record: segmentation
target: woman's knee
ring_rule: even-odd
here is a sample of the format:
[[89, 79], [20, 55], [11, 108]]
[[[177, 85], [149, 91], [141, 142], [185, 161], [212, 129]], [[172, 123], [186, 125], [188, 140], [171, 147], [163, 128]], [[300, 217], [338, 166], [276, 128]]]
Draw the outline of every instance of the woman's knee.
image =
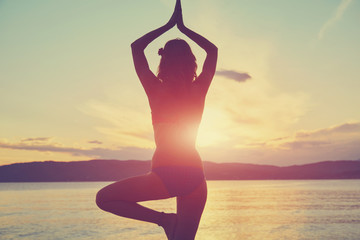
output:
[[108, 205], [109, 202], [118, 201], [126, 201], [126, 199], [123, 191], [120, 187], [119, 188], [117, 183], [113, 183], [99, 190], [96, 195], [96, 203], [99, 208], [106, 211], [106, 209]]
[[114, 199], [113, 193], [111, 193], [110, 185], [107, 186], [99, 190], [96, 195], [96, 203], [99, 208], [106, 211], [107, 206], [109, 202], [115, 201], [117, 199]]
[[97, 192], [95, 201], [97, 206], [101, 209], [104, 209], [104, 203], [106, 202], [104, 198], [104, 195], [102, 189]]

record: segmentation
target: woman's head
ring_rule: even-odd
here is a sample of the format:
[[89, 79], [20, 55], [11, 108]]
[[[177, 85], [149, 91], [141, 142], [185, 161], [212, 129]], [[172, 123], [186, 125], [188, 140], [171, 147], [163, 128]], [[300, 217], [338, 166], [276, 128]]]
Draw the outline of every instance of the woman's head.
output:
[[158, 69], [158, 78], [164, 81], [184, 81], [187, 83], [191, 83], [196, 77], [196, 73], [197, 67], [196, 58], [192, 52], [190, 47], [186, 41], [181, 39], [174, 39], [169, 41], [165, 44], [164, 48], [159, 49], [159, 54], [161, 57], [160, 63]]

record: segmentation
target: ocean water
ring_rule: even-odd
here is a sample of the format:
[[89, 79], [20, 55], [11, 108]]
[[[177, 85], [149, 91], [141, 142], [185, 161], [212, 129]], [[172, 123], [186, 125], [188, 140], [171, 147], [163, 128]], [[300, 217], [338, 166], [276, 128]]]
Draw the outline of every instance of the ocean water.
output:
[[[306, 180], [282, 181], [208, 181], [208, 199], [196, 239], [201, 240], [282, 240], [300, 239], [323, 240], [355, 240], [360, 239], [360, 180]], [[162, 229], [156, 225], [123, 218], [104, 212], [98, 209], [94, 201], [96, 191], [109, 183], [103, 182], [69, 182], [65, 183], [0, 183], [0, 239], [37, 239], [90, 239], [99, 240], [103, 239], [156, 240], [166, 239]], [[159, 210], [168, 212], [175, 211], [175, 198], [165, 200], [145, 202], [144, 205]]]

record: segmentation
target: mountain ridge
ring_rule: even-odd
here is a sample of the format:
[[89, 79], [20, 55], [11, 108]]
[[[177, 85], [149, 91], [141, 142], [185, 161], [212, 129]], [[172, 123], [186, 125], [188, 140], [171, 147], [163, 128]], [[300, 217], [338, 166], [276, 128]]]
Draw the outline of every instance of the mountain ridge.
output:
[[[17, 163], [0, 166], [0, 182], [51, 182], [74, 181], [114, 181], [138, 175], [144, 174], [150, 171], [151, 167], [151, 161], [131, 160], [110, 160], [92, 159], [94, 160], [65, 162], [52, 161], [21, 163]], [[284, 180], [307, 179], [360, 179], [360, 160], [339, 160], [337, 161], [325, 161], [301, 165], [283, 166], [264, 165], [245, 163], [220, 163], [204, 161], [204, 169], [207, 180]]]

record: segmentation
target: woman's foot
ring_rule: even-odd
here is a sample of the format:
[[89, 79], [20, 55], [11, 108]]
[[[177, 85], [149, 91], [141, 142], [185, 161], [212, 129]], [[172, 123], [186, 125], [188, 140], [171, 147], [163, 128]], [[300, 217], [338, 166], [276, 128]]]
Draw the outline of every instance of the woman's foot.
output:
[[161, 221], [159, 225], [163, 228], [167, 236], [168, 240], [169, 240], [173, 239], [176, 227], [177, 219], [177, 215], [173, 213], [168, 214], [164, 213], [163, 214]]

